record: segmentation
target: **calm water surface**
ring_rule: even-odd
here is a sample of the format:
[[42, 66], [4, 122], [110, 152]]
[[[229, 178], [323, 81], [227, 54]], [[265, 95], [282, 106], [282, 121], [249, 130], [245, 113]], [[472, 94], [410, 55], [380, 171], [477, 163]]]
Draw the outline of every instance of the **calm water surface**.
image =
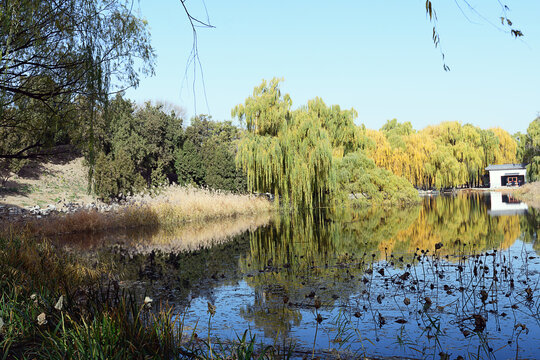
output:
[[537, 238], [540, 214], [505, 195], [495, 194], [424, 198], [422, 205], [410, 208], [383, 208], [323, 210], [310, 214], [295, 214], [228, 220], [197, 227], [189, 226], [167, 231], [154, 229], [143, 232], [101, 235], [65, 241], [76, 251], [116, 266], [125, 286], [134, 287], [177, 305], [177, 311], [191, 331], [206, 337], [209, 315], [208, 302], [218, 308], [211, 321], [211, 333], [222, 340], [235, 339], [247, 329], [262, 343], [293, 348], [297, 357], [313, 354], [324, 357], [385, 356], [452, 358], [540, 358], [540, 244]]

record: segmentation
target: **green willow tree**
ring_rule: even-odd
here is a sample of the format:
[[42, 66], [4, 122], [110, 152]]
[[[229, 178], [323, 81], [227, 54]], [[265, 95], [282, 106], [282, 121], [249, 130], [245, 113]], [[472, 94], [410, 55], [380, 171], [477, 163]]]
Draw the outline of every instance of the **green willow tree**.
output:
[[529, 124], [526, 134], [517, 133], [514, 136], [518, 144], [517, 156], [519, 160], [527, 165], [527, 173], [528, 181], [540, 181], [540, 117], [538, 117]]
[[239, 166], [247, 173], [248, 191], [271, 192], [286, 205], [291, 204], [301, 207], [312, 208], [327, 202], [336, 189], [336, 179], [332, 164], [332, 137], [319, 117], [312, 113], [301, 110], [295, 112], [291, 110], [292, 102], [288, 94], [282, 95], [279, 86], [279, 80], [275, 78], [268, 83], [264, 81], [254, 89], [253, 96], [233, 109], [232, 116], [237, 116], [246, 126], [247, 130], [245, 136], [240, 143], [237, 159]]
[[[356, 116], [354, 109], [342, 111], [338, 105], [327, 107], [319, 97], [309, 101], [307, 105], [291, 111], [292, 102], [288, 94], [282, 95], [279, 86], [279, 79], [274, 78], [271, 82], [263, 81], [261, 85], [255, 88], [252, 96], [232, 110], [232, 114], [246, 125], [246, 132], [239, 144], [237, 159], [238, 166], [244, 170], [247, 175], [248, 190], [258, 192], [271, 192], [286, 206], [292, 206], [298, 208], [312, 208], [331, 205], [346, 199], [356, 192], [365, 199], [399, 201], [403, 200], [397, 194], [397, 189], [412, 188], [403, 178], [401, 183], [389, 172], [379, 172], [371, 160], [365, 158], [362, 148], [366, 142], [363, 128], [355, 126], [353, 121]], [[351, 173], [350, 164], [367, 164], [365, 169], [357, 169], [369, 171], [371, 175], [362, 179], [368, 181], [368, 185], [353, 177], [347, 177], [342, 174]], [[394, 191], [387, 184], [396, 185]], [[378, 196], [378, 192], [385, 192], [384, 196]], [[359, 158], [368, 162], [354, 161]], [[413, 192], [406, 191], [407, 197]]]

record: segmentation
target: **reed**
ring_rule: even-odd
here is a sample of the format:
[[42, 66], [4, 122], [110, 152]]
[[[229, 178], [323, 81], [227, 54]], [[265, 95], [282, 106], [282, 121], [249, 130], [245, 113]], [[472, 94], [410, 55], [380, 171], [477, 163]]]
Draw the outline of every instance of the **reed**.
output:
[[135, 196], [129, 205], [125, 205], [114, 211], [102, 212], [95, 210], [81, 210], [73, 213], [52, 215], [43, 219], [31, 218], [13, 222], [5, 222], [0, 225], [0, 233], [5, 233], [16, 229], [20, 230], [24, 228], [28, 232], [35, 235], [48, 236], [59, 234], [89, 232], [145, 226], [175, 226], [189, 222], [201, 222], [216, 219], [224, 219], [247, 215], [254, 215], [268, 212], [274, 209], [273, 205], [266, 199], [250, 195], [241, 195], [206, 189], [173, 185], [161, 189], [158, 196], [143, 195]]
[[540, 209], [540, 181], [535, 181], [537, 182], [528, 183], [519, 188], [514, 191], [515, 196], [519, 199], [526, 202], [529, 205], [537, 209]]

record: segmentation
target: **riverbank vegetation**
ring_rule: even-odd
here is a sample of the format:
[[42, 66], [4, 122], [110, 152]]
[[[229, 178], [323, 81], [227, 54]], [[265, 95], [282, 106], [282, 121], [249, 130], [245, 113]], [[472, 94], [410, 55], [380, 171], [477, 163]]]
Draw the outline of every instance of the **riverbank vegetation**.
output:
[[534, 181], [536, 182], [526, 184], [519, 188], [514, 191], [514, 195], [519, 199], [526, 202], [529, 205], [537, 209], [540, 209], [540, 181]]
[[370, 140], [368, 153], [377, 165], [404, 177], [416, 187], [428, 189], [434, 188], [438, 189], [465, 186], [480, 186], [486, 182], [484, 178], [485, 167], [492, 164], [515, 163], [517, 145], [511, 135], [504, 130], [499, 128], [484, 130], [469, 124], [463, 125], [458, 122], [447, 122], [439, 125], [429, 126], [419, 131], [414, 130], [410, 123], [399, 123], [396, 119], [389, 121], [378, 131], [368, 130], [366, 134]]
[[48, 236], [58, 234], [93, 232], [116, 229], [141, 227], [146, 226], [150, 227], [155, 226], [170, 228], [188, 222], [202, 222], [210, 220], [222, 219], [263, 214], [273, 210], [273, 205], [267, 198], [250, 195], [233, 194], [213, 190], [190, 187], [172, 186], [160, 188], [160, 195], [146, 195], [133, 197], [128, 204], [120, 206], [111, 211], [98, 211], [94, 209], [83, 209], [70, 213], [63, 214], [59, 213], [44, 219], [35, 217], [21, 218], [11, 222], [1, 222], [0, 230], [4, 232], [24, 228], [30, 233], [36, 235]]
[[[218, 122], [203, 114], [192, 119], [187, 127], [181, 109], [165, 104], [146, 104], [138, 106], [118, 94], [103, 107], [96, 108], [91, 129], [82, 121], [75, 131], [58, 140], [55, 145], [67, 143], [69, 151], [83, 153], [88, 171], [87, 179], [95, 196], [106, 202], [124, 198], [131, 194], [176, 184], [204, 187], [236, 193], [256, 192], [276, 195], [277, 204], [300, 208], [338, 205], [348, 203], [364, 204], [377, 203], [405, 204], [418, 201], [414, 188], [433, 189], [481, 186], [488, 182], [484, 169], [488, 164], [528, 162], [528, 180], [538, 177], [539, 139], [539, 118], [531, 123], [526, 134], [511, 135], [499, 128], [485, 130], [468, 124], [447, 122], [417, 131], [408, 123], [400, 123], [395, 119], [387, 122], [379, 131], [354, 124], [356, 113], [354, 109], [342, 110], [338, 105], [328, 106], [319, 97], [293, 111], [290, 96], [280, 93], [279, 80], [274, 79], [255, 88], [253, 95], [232, 111], [244, 128], [235, 126], [230, 122]], [[17, 170], [24, 169], [29, 159], [3, 158], [2, 163], [3, 184]], [[88, 147], [87, 132], [93, 132], [92, 153]]]
[[295, 109], [289, 95], [280, 93], [279, 80], [263, 81], [245, 101], [233, 109], [232, 115], [240, 121], [241, 127], [233, 126], [231, 122], [213, 121], [209, 116], [197, 115], [188, 124], [180, 108], [163, 104], [136, 104], [123, 98], [120, 89], [138, 85], [140, 74], [153, 74], [155, 58], [147, 22], [132, 11], [131, 2], [123, 0], [112, 0], [107, 5], [94, 1], [69, 0], [58, 5], [35, 1], [9, 2], [0, 16], [0, 26], [5, 39], [0, 46], [0, 116], [0, 181], [3, 185], [30, 160], [45, 156], [59, 145], [69, 145], [84, 155], [88, 169], [88, 188], [102, 200], [109, 201], [143, 190], [173, 183], [206, 187], [234, 192], [271, 192], [282, 206], [300, 208], [341, 205], [352, 199], [355, 203], [408, 203], [417, 201], [413, 188], [447, 188], [484, 185], [484, 169], [487, 165], [519, 161], [528, 163], [529, 180], [536, 180], [540, 171], [539, 120], [533, 121], [525, 134], [511, 135], [499, 128], [483, 130], [471, 125], [449, 122], [415, 131], [409, 123], [400, 124], [393, 119], [376, 132], [354, 123], [357, 114], [354, 109], [343, 110], [337, 105], [328, 106], [318, 97]]
[[274, 78], [271, 82], [263, 81], [245, 102], [235, 107], [232, 112], [246, 127], [246, 131], [239, 144], [237, 159], [239, 165], [247, 175], [248, 191], [272, 192], [282, 204], [299, 208], [312, 208], [331, 205], [347, 200], [352, 194], [366, 201], [413, 202], [418, 198], [411, 185], [390, 172], [380, 171], [363, 152], [365, 141], [362, 130], [353, 123], [357, 115], [355, 109], [343, 110], [337, 105], [328, 106], [318, 97], [296, 110], [292, 110], [292, 100], [288, 94], [282, 94], [279, 87], [279, 80]]
[[416, 132], [410, 123], [399, 123], [396, 119], [390, 120], [378, 131], [367, 130], [366, 134], [370, 141], [367, 147], [369, 155], [377, 165], [405, 178], [418, 188], [440, 188], [481, 186], [488, 183], [485, 170], [488, 165], [520, 162], [527, 165], [527, 181], [536, 181], [540, 173], [538, 163], [540, 159], [540, 118], [536, 118], [529, 126], [527, 134], [518, 133], [513, 136], [501, 128], [483, 129], [467, 124], [463, 125], [458, 122], [448, 122], [427, 127]]
[[[138, 296], [121, 288], [109, 269], [96, 267], [84, 263], [46, 241], [38, 241], [23, 234], [0, 236], [0, 290], [2, 294], [0, 301], [0, 355], [2, 359], [31, 359], [35, 358], [70, 359], [183, 358], [211, 359], [228, 358], [283, 358], [284, 354], [271, 347], [255, 348], [255, 339], [246, 333], [235, 341], [219, 342], [210, 338], [210, 332], [200, 337], [196, 334], [196, 325], [190, 331], [167, 304], [155, 302], [148, 296]], [[214, 313], [209, 312], [208, 316], [210, 322]]]

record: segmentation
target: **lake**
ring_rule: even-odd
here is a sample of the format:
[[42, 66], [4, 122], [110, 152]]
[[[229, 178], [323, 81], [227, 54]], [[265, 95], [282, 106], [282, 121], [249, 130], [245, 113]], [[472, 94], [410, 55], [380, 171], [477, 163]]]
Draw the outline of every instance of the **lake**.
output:
[[[224, 342], [241, 337], [246, 329], [260, 343], [290, 350], [293, 357], [386, 357], [395, 356], [413, 358], [537, 358], [540, 351], [540, 243], [537, 237], [540, 220], [540, 213], [507, 195], [499, 193], [460, 193], [456, 196], [425, 197], [419, 206], [403, 208], [320, 209], [311, 213], [292, 213], [230, 219], [204, 224], [190, 224], [172, 229], [148, 229], [73, 236], [59, 239], [61, 243], [75, 253], [97, 263], [105, 264], [117, 273], [122, 285], [154, 299], [169, 302], [183, 321], [186, 335], [197, 334], [199, 338], [207, 338], [209, 324], [212, 338]], [[210, 320], [208, 302], [217, 308]]]

